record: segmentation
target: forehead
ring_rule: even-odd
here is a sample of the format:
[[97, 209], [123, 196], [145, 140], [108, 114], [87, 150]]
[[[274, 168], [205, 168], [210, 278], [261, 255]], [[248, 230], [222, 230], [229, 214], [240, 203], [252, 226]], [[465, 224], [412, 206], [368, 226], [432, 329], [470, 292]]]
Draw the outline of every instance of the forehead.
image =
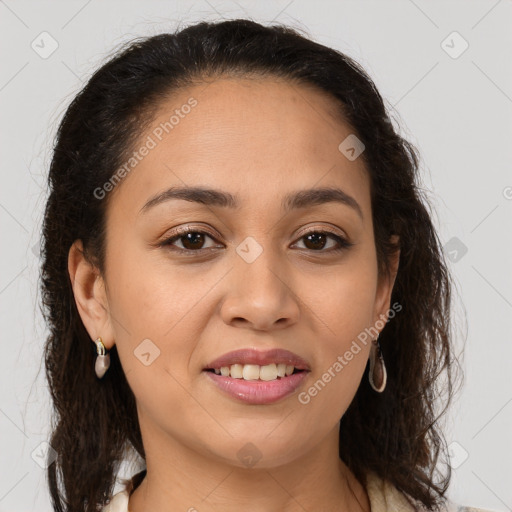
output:
[[203, 186], [226, 190], [237, 196], [246, 204], [267, 200], [271, 202], [293, 190], [322, 186], [339, 186], [352, 196], [357, 196], [362, 208], [368, 208], [369, 188], [368, 176], [362, 158], [351, 161], [339, 150], [339, 145], [355, 131], [338, 116], [336, 103], [330, 98], [312, 87], [277, 79], [223, 78], [190, 86], [174, 92], [161, 102], [152, 123], [139, 138], [134, 148], [137, 153], [144, 146], [151, 147], [117, 188], [116, 193], [124, 203], [141, 208], [148, 197], [173, 185]]

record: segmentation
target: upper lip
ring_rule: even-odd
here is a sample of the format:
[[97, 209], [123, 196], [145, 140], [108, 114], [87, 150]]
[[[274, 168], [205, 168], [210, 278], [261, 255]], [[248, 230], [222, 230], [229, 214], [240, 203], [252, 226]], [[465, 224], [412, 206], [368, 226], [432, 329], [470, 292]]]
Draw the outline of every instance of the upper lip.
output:
[[217, 369], [230, 366], [234, 364], [252, 364], [262, 366], [267, 365], [272, 363], [279, 364], [293, 365], [297, 369], [310, 371], [310, 365], [304, 359], [290, 351], [283, 349], [276, 348], [270, 350], [260, 351], [253, 349], [241, 349], [227, 353], [209, 363], [204, 369]]

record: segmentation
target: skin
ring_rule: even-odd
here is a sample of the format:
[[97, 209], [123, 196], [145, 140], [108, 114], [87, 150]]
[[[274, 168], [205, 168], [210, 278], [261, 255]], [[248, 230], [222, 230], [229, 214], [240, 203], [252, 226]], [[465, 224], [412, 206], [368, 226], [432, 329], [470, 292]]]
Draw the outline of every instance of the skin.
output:
[[[130, 512], [179, 510], [271, 512], [371, 510], [367, 492], [338, 456], [339, 422], [358, 389], [370, 352], [370, 342], [307, 404], [299, 403], [297, 393], [308, 389], [347, 350], [360, 333], [387, 315], [398, 262], [398, 253], [389, 276], [378, 276], [371, 212], [370, 183], [362, 158], [350, 162], [337, 148], [353, 130], [334, 115], [333, 101], [314, 89], [280, 80], [224, 78], [187, 87], [163, 101], [152, 125], [141, 137], [141, 141], [192, 96], [199, 102], [110, 194], [107, 218], [106, 268], [103, 275], [82, 257], [80, 240], [74, 244], [69, 253], [69, 270], [79, 312], [92, 340], [100, 336], [108, 350], [116, 343], [124, 371], [135, 396], [146, 456], [147, 477], [129, 498]], [[201, 370], [216, 357], [239, 348], [269, 349], [277, 347], [291, 350], [310, 362], [312, 371], [296, 393], [270, 405], [249, 405], [224, 395]], [[148, 199], [174, 185], [202, 185], [232, 193], [241, 201], [239, 211], [180, 200], [171, 200], [139, 213]], [[280, 199], [291, 191], [326, 186], [340, 187], [360, 204], [363, 218], [348, 205], [332, 202], [283, 213]], [[199, 246], [217, 248], [189, 257], [172, 250], [190, 246], [182, 237], [171, 246], [158, 247], [158, 242], [172, 235], [177, 226], [191, 226], [210, 233]], [[329, 230], [355, 244], [339, 252], [330, 251], [338, 242], [326, 237], [324, 246], [308, 242], [302, 231]], [[250, 235], [264, 250], [254, 262], [248, 264], [235, 250]], [[149, 339], [161, 352], [147, 367], [133, 353], [144, 339]], [[250, 441], [262, 457], [250, 468], [236, 456]]]

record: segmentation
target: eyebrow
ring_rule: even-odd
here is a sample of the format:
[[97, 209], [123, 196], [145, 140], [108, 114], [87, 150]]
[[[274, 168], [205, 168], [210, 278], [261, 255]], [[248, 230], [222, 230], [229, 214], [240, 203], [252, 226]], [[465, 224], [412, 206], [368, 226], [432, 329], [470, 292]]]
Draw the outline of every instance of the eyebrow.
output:
[[[227, 192], [203, 187], [171, 187], [149, 199], [141, 209], [139, 213], [144, 213], [155, 206], [167, 201], [175, 199], [199, 203], [209, 206], [214, 206], [233, 209], [240, 209], [240, 204], [236, 197]], [[358, 202], [351, 196], [339, 188], [333, 187], [323, 187], [295, 191], [286, 195], [283, 199], [281, 207], [286, 212], [296, 209], [300, 209], [331, 202], [340, 203], [350, 207], [363, 219], [363, 215], [362, 210]]]

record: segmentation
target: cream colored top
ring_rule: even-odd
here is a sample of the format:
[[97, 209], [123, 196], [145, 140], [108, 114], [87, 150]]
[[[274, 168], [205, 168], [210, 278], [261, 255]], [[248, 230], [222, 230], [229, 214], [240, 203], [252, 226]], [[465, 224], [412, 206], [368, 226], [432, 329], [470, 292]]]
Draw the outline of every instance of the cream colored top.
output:
[[[418, 507], [415, 509], [401, 492], [400, 492], [388, 482], [383, 480], [374, 473], [368, 473], [367, 484], [366, 490], [370, 501], [371, 508], [371, 512], [420, 512], [427, 509]], [[108, 505], [103, 508], [101, 512], [129, 512], [128, 508], [128, 504], [130, 493], [130, 486], [121, 491], [116, 493]], [[487, 510], [462, 506], [449, 502], [444, 509], [445, 512], [492, 512]]]

